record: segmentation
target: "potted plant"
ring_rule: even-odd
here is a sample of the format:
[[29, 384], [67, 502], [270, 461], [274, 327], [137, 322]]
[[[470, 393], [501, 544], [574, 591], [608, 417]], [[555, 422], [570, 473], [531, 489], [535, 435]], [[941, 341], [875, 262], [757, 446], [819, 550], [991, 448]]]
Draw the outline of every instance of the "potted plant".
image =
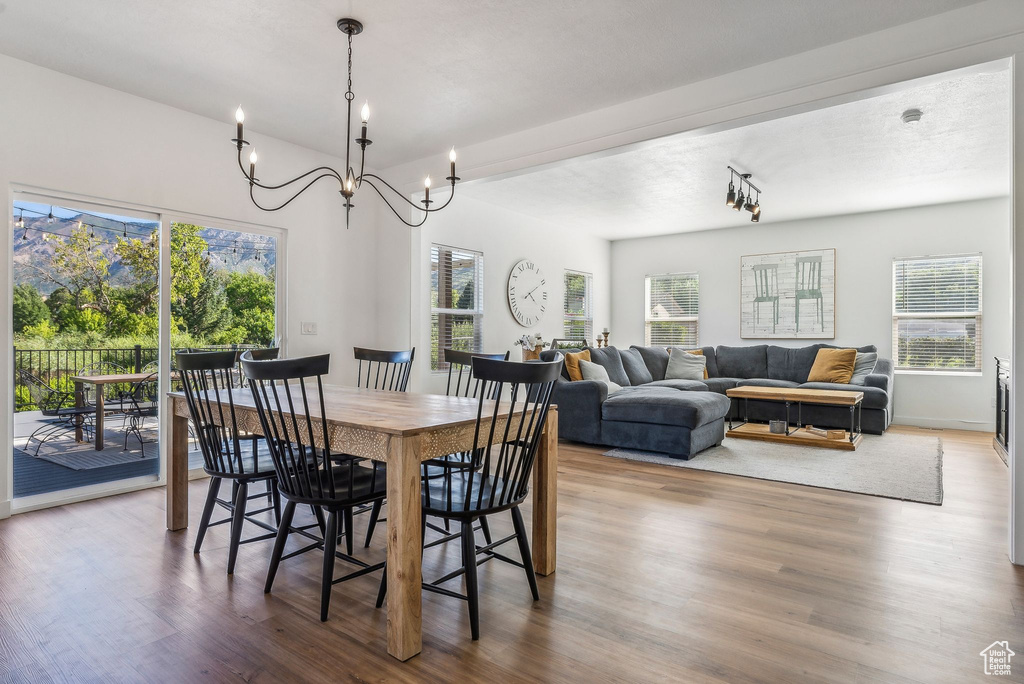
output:
[[526, 334], [515, 341], [515, 344], [522, 347], [522, 355], [523, 361], [526, 361], [539, 359], [541, 351], [549, 346], [549, 343], [544, 341], [540, 333], [531, 335]]

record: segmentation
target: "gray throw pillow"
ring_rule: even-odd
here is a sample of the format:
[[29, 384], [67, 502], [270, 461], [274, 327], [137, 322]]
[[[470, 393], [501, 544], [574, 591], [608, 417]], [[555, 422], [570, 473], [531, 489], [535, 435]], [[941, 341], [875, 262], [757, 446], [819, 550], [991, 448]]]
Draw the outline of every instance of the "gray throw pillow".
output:
[[866, 353], [862, 352], [858, 352], [856, 357], [854, 371], [849, 384], [860, 385], [864, 385], [866, 377], [872, 372], [876, 364], [878, 356], [877, 353], [871, 352]]
[[652, 382], [653, 378], [639, 350], [634, 348], [624, 350], [620, 349], [619, 354], [626, 374], [632, 386], [636, 386]]
[[581, 359], [580, 364], [581, 373], [584, 380], [592, 380], [604, 382], [608, 387], [608, 393], [611, 394], [622, 389], [621, 386], [611, 381], [607, 370], [599, 364]]
[[665, 379], [703, 380], [706, 361], [705, 356], [690, 353], [675, 347], [670, 355], [666, 370]]

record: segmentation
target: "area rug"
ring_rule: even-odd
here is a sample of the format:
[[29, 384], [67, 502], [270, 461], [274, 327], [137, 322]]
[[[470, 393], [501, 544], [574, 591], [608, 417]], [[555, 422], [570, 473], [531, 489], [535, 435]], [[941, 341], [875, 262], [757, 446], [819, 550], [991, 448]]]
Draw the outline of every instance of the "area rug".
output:
[[889, 433], [884, 435], [865, 435], [856, 452], [728, 438], [721, 445], [704, 451], [687, 461], [657, 453], [623, 449], [613, 449], [604, 455], [617, 458], [803, 485], [936, 505], [941, 505], [943, 496], [942, 475], [942, 440], [936, 436]]
[[96, 451], [93, 442], [75, 442], [70, 434], [55, 437], [44, 442], [36, 455], [34, 440], [26, 452], [36, 458], [75, 470], [88, 470], [159, 458], [159, 453], [156, 430], [143, 430], [145, 444], [141, 450], [136, 435], [129, 436], [128, 450], [124, 450], [124, 432], [117, 430], [104, 430], [104, 451]]

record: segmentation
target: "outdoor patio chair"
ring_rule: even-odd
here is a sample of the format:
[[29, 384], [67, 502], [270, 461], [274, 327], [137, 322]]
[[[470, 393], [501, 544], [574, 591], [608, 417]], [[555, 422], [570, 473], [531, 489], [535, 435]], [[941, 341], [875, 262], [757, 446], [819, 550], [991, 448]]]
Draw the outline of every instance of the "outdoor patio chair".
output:
[[[123, 366], [112, 362], [105, 361], [89, 365], [79, 369], [76, 375], [82, 377], [92, 376], [121, 374], [126, 372]], [[82, 392], [82, 403], [87, 406], [95, 407], [96, 399], [94, 395], [97, 388], [91, 385], [84, 385]], [[125, 388], [118, 385], [106, 385], [104, 399], [115, 401], [119, 398], [120, 394]]]
[[27, 389], [32, 402], [48, 421], [31, 433], [26, 442], [26, 452], [33, 439], [38, 441], [34, 454], [36, 457], [42, 444], [52, 437], [68, 431], [74, 432], [80, 426], [87, 438], [91, 432], [91, 418], [94, 408], [86, 406], [75, 406], [74, 392], [64, 391], [54, 389], [41, 379], [24, 369], [17, 369], [18, 382]]
[[121, 396], [121, 409], [126, 417], [124, 450], [128, 449], [128, 437], [134, 434], [140, 442], [140, 450], [144, 458], [144, 447], [146, 442], [142, 433], [147, 418], [156, 417], [158, 413], [158, 382], [157, 373], [153, 372], [143, 379], [131, 384], [130, 389]]

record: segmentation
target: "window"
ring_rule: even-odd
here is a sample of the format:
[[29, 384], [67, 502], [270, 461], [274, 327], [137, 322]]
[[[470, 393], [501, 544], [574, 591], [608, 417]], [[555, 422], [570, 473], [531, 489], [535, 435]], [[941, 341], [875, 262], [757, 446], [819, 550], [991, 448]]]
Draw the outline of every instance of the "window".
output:
[[929, 370], [977, 372], [981, 370], [982, 318], [982, 255], [961, 255], [957, 256], [895, 259], [893, 263], [893, 344], [896, 368], [906, 370], [925, 369]]
[[482, 348], [483, 280], [483, 253], [434, 244], [431, 249], [430, 277], [431, 319], [431, 370], [448, 370], [443, 358], [443, 350], [447, 348], [465, 351], [479, 352]]
[[585, 340], [589, 343], [593, 343], [592, 279], [592, 275], [588, 273], [566, 270], [564, 274], [564, 311], [563, 334], [566, 340]]
[[647, 346], [679, 346], [696, 347], [699, 342], [698, 317], [699, 289], [698, 273], [681, 273], [647, 276], [646, 281], [645, 336]]

